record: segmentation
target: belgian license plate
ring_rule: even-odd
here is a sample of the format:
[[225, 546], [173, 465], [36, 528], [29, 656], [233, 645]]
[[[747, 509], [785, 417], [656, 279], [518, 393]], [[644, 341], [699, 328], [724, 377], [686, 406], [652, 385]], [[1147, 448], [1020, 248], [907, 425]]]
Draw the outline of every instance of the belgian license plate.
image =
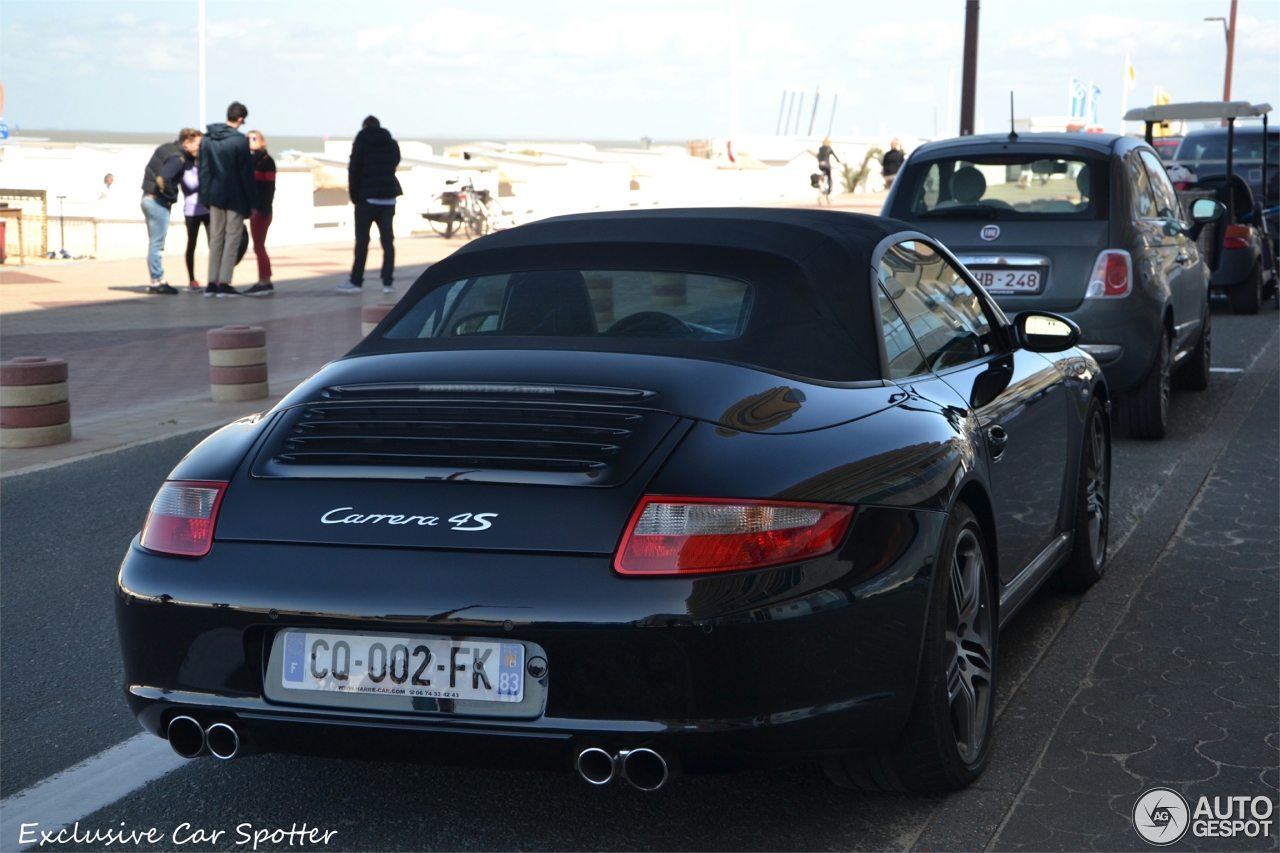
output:
[[283, 638], [282, 687], [291, 690], [519, 703], [524, 699], [524, 646], [519, 643], [493, 642], [453, 638], [288, 631]]
[[995, 294], [1026, 293], [1036, 294], [1040, 292], [1043, 280], [1043, 270], [1039, 268], [1016, 268], [1003, 267], [999, 268], [977, 269], [970, 268], [970, 270], [981, 285], [989, 292]]

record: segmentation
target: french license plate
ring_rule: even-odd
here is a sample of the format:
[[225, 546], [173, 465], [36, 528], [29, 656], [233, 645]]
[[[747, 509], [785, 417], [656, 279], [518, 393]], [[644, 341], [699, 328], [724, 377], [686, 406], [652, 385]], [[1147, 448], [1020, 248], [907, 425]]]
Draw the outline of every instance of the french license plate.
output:
[[1044, 271], [1039, 268], [1016, 268], [1002, 267], [1000, 268], [976, 269], [970, 268], [970, 270], [981, 285], [989, 292], [995, 294], [1025, 293], [1035, 294], [1041, 291]]
[[434, 637], [288, 631], [283, 638], [282, 687], [287, 689], [357, 694], [520, 703], [524, 698], [524, 646], [520, 644]]

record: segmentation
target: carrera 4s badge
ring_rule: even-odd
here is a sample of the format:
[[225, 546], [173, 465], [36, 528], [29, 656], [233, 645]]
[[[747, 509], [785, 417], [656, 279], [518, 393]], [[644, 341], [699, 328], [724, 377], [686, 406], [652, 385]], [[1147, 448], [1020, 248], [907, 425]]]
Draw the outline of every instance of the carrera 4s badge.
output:
[[[367, 514], [352, 511], [354, 507], [339, 507], [326, 512], [320, 519], [323, 524], [357, 524], [376, 523], [383, 521], [390, 525], [405, 525], [416, 522], [418, 526], [438, 526], [442, 520], [438, 517], [429, 515]], [[490, 519], [496, 518], [499, 513], [461, 513], [446, 519], [452, 531], [480, 531], [488, 529], [493, 525]]]

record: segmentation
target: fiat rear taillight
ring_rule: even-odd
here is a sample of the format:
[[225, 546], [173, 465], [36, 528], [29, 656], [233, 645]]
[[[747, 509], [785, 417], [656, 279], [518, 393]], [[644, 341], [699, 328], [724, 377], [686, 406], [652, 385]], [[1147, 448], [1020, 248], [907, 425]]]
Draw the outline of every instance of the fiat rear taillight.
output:
[[197, 557], [206, 555], [211, 548], [218, 510], [227, 485], [225, 482], [171, 481], [163, 484], [154, 499], [141, 533], [141, 545], [149, 550], [176, 555]]
[[1249, 247], [1250, 231], [1249, 226], [1237, 225], [1229, 225], [1225, 228], [1223, 245], [1225, 249], [1244, 249]]
[[637, 575], [710, 573], [761, 568], [818, 557], [834, 551], [843, 540], [855, 508], [849, 505], [725, 499], [662, 497], [644, 497], [636, 509], [624, 535], [615, 562], [615, 569], [622, 574]]
[[1100, 253], [1091, 272], [1088, 286], [1085, 294], [1086, 298], [1117, 298], [1126, 296], [1131, 292], [1133, 275], [1131, 257], [1127, 251], [1110, 249]]

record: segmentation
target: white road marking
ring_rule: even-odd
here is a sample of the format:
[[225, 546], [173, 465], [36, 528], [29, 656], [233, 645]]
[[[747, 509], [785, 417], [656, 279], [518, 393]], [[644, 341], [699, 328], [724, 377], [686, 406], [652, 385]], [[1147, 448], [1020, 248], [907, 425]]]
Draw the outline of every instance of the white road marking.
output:
[[1224, 373], [1235, 374], [1243, 372], [1243, 368], [1234, 368], [1210, 367], [1210, 373]]
[[[0, 850], [23, 850], [39, 842], [41, 830], [55, 833], [62, 827], [71, 827], [75, 822], [120, 799], [149, 782], [162, 777], [188, 762], [175, 754], [166, 740], [143, 732], [0, 802]], [[81, 827], [86, 831], [121, 828], [120, 826]], [[26, 844], [20, 843], [24, 823], [39, 826], [26, 826]], [[122, 827], [127, 831], [138, 827]]]

